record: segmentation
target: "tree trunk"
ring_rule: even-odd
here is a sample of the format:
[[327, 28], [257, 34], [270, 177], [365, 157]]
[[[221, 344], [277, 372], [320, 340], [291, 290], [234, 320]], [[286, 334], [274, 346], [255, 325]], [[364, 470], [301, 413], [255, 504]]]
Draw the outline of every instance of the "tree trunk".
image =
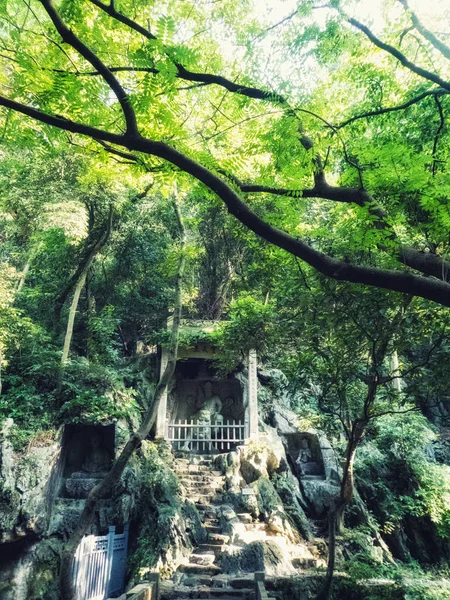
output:
[[354, 462], [357, 448], [364, 434], [367, 421], [357, 419], [352, 427], [346, 450], [346, 461], [344, 466], [343, 477], [341, 483], [339, 496], [332, 502], [329, 512], [329, 531], [328, 554], [327, 570], [324, 582], [315, 599], [316, 600], [327, 600], [331, 597], [335, 565], [336, 551], [336, 535], [342, 531], [344, 519], [344, 512], [347, 505], [351, 502], [354, 492]]
[[94, 354], [93, 349], [93, 340], [92, 323], [92, 319], [95, 315], [95, 305], [96, 307], [95, 299], [92, 293], [91, 284], [92, 279], [93, 275], [93, 271], [92, 266], [86, 278], [86, 295], [87, 317], [86, 349], [86, 356], [88, 360], [91, 360]]
[[60, 600], [74, 600], [74, 591], [72, 579], [72, 565], [75, 552], [82, 538], [86, 532], [93, 519], [98, 500], [108, 495], [112, 488], [119, 480], [131, 456], [141, 443], [148, 435], [155, 421], [159, 402], [164, 391], [173, 376], [175, 370], [178, 348], [178, 334], [182, 304], [182, 282], [185, 266], [185, 250], [186, 237], [179, 209], [174, 198], [174, 206], [177, 219], [180, 229], [180, 241], [181, 251], [175, 289], [175, 300], [170, 345], [168, 351], [168, 362], [153, 395], [141, 425], [137, 431], [133, 433], [105, 478], [90, 491], [76, 527], [70, 536], [62, 552], [61, 559], [59, 581], [59, 588]]
[[27, 275], [31, 265], [31, 258], [29, 258], [26, 263], [21, 274], [16, 290], [16, 293], [20, 293], [24, 285], [26, 278]]
[[73, 297], [69, 313], [61, 361], [60, 382], [66, 364], [68, 360], [73, 332], [75, 318], [81, 292], [86, 282], [86, 280], [89, 270], [96, 255], [104, 246], [108, 242], [112, 227], [112, 218], [113, 212], [111, 207], [106, 228], [104, 232], [97, 242], [91, 250], [86, 260], [83, 264], [83, 268], [79, 273], [78, 279], [76, 280]]
[[63, 371], [68, 360], [71, 343], [73, 332], [75, 318], [81, 292], [85, 284], [87, 272], [84, 272], [76, 284], [72, 301], [69, 311], [69, 313], [61, 360], [61, 371]]
[[[83, 254], [79, 264], [75, 272], [71, 277], [68, 283], [56, 300], [54, 311], [55, 321], [58, 322], [60, 317], [63, 306], [71, 292], [77, 285], [80, 280], [89, 270], [96, 255], [97, 255], [107, 242], [110, 236], [112, 228], [113, 212], [113, 208], [111, 205], [110, 208], [105, 230], [92, 246], [87, 240], [87, 246], [83, 252]], [[90, 235], [88, 235], [88, 241]]]

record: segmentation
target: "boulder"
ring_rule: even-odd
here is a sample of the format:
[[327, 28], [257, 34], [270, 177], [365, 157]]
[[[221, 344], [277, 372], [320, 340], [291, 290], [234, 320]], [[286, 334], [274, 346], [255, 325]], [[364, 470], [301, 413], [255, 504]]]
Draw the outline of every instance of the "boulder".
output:
[[224, 572], [236, 574], [241, 573], [253, 573], [257, 571], [263, 571], [269, 576], [284, 575], [288, 575], [292, 573], [293, 569], [289, 555], [275, 540], [265, 540], [252, 542], [239, 549], [233, 548], [227, 549], [220, 558], [220, 565]]

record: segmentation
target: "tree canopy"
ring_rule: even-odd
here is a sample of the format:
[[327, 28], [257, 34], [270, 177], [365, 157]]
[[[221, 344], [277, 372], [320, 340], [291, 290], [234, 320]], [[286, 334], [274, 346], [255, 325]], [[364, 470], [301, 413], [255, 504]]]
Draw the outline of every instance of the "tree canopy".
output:
[[215, 194], [242, 224], [330, 277], [422, 296], [444, 305], [450, 305], [447, 262], [448, 194], [446, 104], [450, 90], [448, 46], [443, 35], [433, 33], [434, 25], [448, 15], [423, 16], [405, 1], [385, 1], [378, 6], [336, 1], [322, 6], [307, 1], [293, 4], [291, 12], [278, 21], [276, 4], [255, 5], [250, 2], [161, 3], [85, 0], [56, 3], [46, 0], [35, 2], [3, 1], [2, 6], [2, 75], [3, 140], [73, 146], [72, 151], [96, 154], [98, 162], [116, 159], [153, 174], [161, 183], [175, 179], [200, 194]]

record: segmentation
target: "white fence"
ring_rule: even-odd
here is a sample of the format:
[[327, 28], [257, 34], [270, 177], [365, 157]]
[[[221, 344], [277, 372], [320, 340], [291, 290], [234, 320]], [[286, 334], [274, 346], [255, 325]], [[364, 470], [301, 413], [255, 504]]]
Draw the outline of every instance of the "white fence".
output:
[[172, 442], [174, 450], [197, 452], [228, 451], [245, 440], [246, 426], [244, 421], [225, 420], [212, 423], [207, 423], [200, 421], [179, 420], [168, 424], [168, 439]]
[[115, 527], [111, 526], [107, 536], [96, 536], [92, 535], [86, 536], [81, 540], [75, 555], [73, 567], [73, 579], [77, 600], [102, 600], [120, 595], [124, 586], [126, 567], [126, 560], [128, 540], [128, 526], [125, 527], [123, 534], [115, 535]]

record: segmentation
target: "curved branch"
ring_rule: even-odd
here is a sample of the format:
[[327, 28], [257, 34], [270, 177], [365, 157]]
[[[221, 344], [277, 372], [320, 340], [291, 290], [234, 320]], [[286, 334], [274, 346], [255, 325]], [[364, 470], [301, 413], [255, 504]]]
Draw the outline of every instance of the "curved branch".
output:
[[450, 60], [450, 47], [445, 44], [441, 41], [429, 30], [423, 25], [419, 19], [416, 14], [409, 6], [407, 0], [398, 0], [409, 14], [412, 22], [416, 30], [428, 41], [446, 58]]
[[427, 91], [412, 99], [402, 104], [392, 107], [383, 108], [371, 111], [354, 116], [333, 127], [336, 129], [340, 129], [360, 119], [384, 114], [397, 111], [403, 110], [419, 102], [423, 99], [430, 96], [438, 97], [439, 96], [449, 94], [450, 92], [442, 88], [439, 88]]
[[[187, 69], [179, 63], [175, 62], [177, 70], [177, 77], [190, 81], [208, 85], [213, 84], [223, 87], [229, 91], [254, 99], [269, 100], [282, 104], [287, 104], [286, 99], [278, 93], [238, 84], [224, 77], [212, 74], [194, 72]], [[88, 0], [93, 4], [108, 14], [108, 15], [131, 28], [150, 40], [157, 39], [151, 32], [115, 9], [114, 6], [105, 4], [99, 0]], [[152, 68], [148, 72], [156, 72]]]
[[374, 267], [357, 265], [331, 257], [313, 248], [304, 242], [269, 224], [252, 211], [225, 181], [201, 165], [165, 143], [147, 139], [138, 134], [130, 135], [118, 135], [60, 118], [51, 116], [33, 108], [0, 96], [0, 104], [45, 123], [51, 124], [65, 130], [83, 134], [93, 138], [119, 145], [128, 149], [164, 159], [201, 182], [219, 197], [227, 207], [229, 212], [235, 216], [240, 222], [259, 236], [303, 260], [327, 277], [391, 290], [419, 296], [450, 307], [450, 285], [444, 281], [420, 276], [407, 272], [381, 269]]
[[102, 10], [110, 16], [120, 22], [126, 25], [130, 28], [136, 31], [146, 38], [150, 40], [156, 40], [156, 36], [155, 36], [147, 29], [143, 27], [136, 22], [116, 10], [113, 2], [106, 4], [98, 0], [88, 0], [93, 4]]
[[[313, 198], [317, 198], [369, 207], [369, 213], [377, 218], [375, 225], [378, 229], [388, 230], [390, 239], [396, 240], [397, 236], [386, 220], [388, 215], [382, 207], [378, 206], [372, 197], [364, 188], [347, 188], [328, 185], [323, 178], [320, 184], [311, 189], [295, 190], [258, 185], [246, 185], [233, 176], [232, 180], [243, 193], [266, 193], [283, 196]], [[411, 247], [403, 246], [399, 242], [397, 261], [426, 275], [435, 277], [444, 281], [450, 282], [450, 264], [441, 257], [431, 252], [426, 253]], [[379, 250], [385, 250], [384, 245], [380, 243]]]
[[[208, 73], [201, 73], [188, 70], [179, 63], [174, 63], [177, 70], [176, 77], [180, 79], [197, 83], [203, 86], [208, 85], [217, 85], [224, 88], [228, 91], [254, 99], [262, 100], [273, 101], [279, 104], [287, 105], [287, 101], [284, 97], [277, 93], [251, 86], [246, 86], [238, 84], [224, 77]], [[121, 72], [129, 72], [159, 74], [159, 69], [152, 67], [114, 66], [109, 68], [110, 73]], [[98, 71], [85, 71], [71, 72], [60, 69], [54, 69], [51, 71], [63, 74], [79, 76], [97, 76], [102, 74]], [[319, 116], [304, 109], [295, 109], [310, 114], [322, 120]], [[325, 122], [330, 127], [334, 126]]]
[[440, 77], [432, 72], [422, 68], [409, 61], [406, 56], [393, 46], [383, 42], [376, 36], [373, 33], [368, 27], [353, 18], [349, 18], [348, 22], [355, 27], [363, 32], [374, 45], [395, 57], [400, 63], [411, 71], [423, 78], [433, 82], [450, 92], [450, 82], [444, 80]]
[[89, 48], [70, 30], [61, 19], [53, 4], [52, 0], [40, 0], [43, 6], [61, 37], [63, 41], [71, 46], [93, 66], [100, 74], [116, 96], [122, 109], [126, 124], [126, 129], [128, 134], [137, 133], [137, 124], [136, 117], [128, 96], [118, 80], [93, 51]]

